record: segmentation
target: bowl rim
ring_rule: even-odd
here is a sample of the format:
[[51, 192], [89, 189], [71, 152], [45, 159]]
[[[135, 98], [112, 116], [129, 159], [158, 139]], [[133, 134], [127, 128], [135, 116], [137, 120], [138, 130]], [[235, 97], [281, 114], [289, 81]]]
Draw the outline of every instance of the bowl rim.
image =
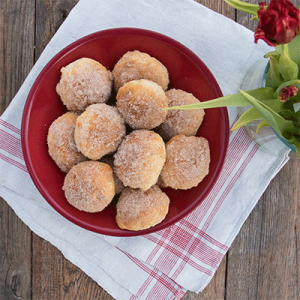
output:
[[181, 211], [175, 216], [163, 223], [158, 224], [150, 228], [139, 231], [122, 230], [121, 232], [115, 232], [115, 229], [105, 228], [105, 229], [90, 225], [78, 219], [63, 209], [54, 201], [50, 200], [51, 198], [40, 183], [36, 175], [35, 170], [31, 162], [29, 151], [29, 146], [26, 137], [26, 128], [29, 121], [28, 115], [32, 104], [32, 100], [36, 89], [39, 85], [43, 78], [49, 71], [56, 60], [62, 58], [72, 50], [84, 44], [100, 37], [111, 36], [117, 36], [121, 34], [144, 36], [155, 39], [168, 44], [180, 51], [191, 59], [204, 73], [216, 95], [221, 98], [222, 92], [214, 76], [202, 60], [192, 51], [184, 45], [176, 40], [166, 35], [151, 30], [138, 28], [126, 27], [117, 28], [107, 29], [95, 32], [82, 37], [71, 43], [62, 49], [50, 59], [46, 65], [42, 69], [36, 78], [30, 90], [25, 103], [22, 117], [21, 128], [21, 142], [24, 159], [30, 176], [33, 182], [44, 199], [61, 215], [74, 224], [92, 232], [110, 236], [125, 237], [140, 236], [162, 230], [169, 227], [179, 221], [193, 211], [199, 206], [209, 193], [215, 184], [222, 170], [226, 156], [229, 142], [229, 121], [228, 112], [226, 107], [219, 108], [224, 122], [228, 127], [223, 136], [221, 141], [223, 146], [216, 169], [209, 183], [199, 197], [188, 207]]

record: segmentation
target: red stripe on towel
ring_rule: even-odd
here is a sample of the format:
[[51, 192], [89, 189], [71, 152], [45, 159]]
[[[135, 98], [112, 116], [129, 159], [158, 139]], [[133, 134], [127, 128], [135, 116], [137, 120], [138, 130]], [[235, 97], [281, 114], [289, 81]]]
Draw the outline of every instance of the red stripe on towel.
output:
[[21, 143], [20, 139], [19, 139], [12, 135], [1, 129], [0, 130], [0, 148], [14, 156], [24, 161], [24, 157], [23, 156]]
[[0, 126], [1, 124], [4, 128], [5, 127], [18, 134], [21, 135], [21, 130], [13, 125], [5, 121], [0, 118]]
[[28, 171], [26, 167], [27, 166], [25, 166], [14, 160], [6, 156], [1, 153], [0, 154], [0, 159], [1, 159], [6, 162], [24, 171], [28, 173]]
[[131, 300], [135, 299], [139, 299], [146, 291], [149, 287], [152, 281], [156, 279], [156, 282], [148, 293], [145, 299], [157, 299], [152, 297], [158, 294], [160, 298], [163, 295], [168, 296], [171, 292], [176, 298], [174, 299], [180, 299], [184, 294], [183, 288], [177, 284], [172, 280], [164, 274], [153, 268], [153, 269], [143, 263], [139, 260], [118, 248], [121, 252], [125, 254], [128, 258], [149, 275], [142, 285], [137, 293], [130, 298]]

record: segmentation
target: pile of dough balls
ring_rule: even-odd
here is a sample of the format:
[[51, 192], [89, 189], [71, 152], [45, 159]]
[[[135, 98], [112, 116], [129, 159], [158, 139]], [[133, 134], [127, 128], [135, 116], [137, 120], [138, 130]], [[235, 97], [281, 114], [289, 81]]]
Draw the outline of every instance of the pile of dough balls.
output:
[[[164, 220], [168, 212], [170, 200], [161, 188], [169, 187], [175, 189], [189, 189], [198, 185], [209, 172], [210, 152], [208, 142], [205, 138], [195, 136], [204, 118], [204, 110], [185, 111], [181, 110], [165, 110], [166, 107], [197, 103], [200, 101], [190, 93], [177, 89], [168, 90], [169, 80], [168, 70], [162, 63], [148, 54], [136, 50], [124, 53], [111, 72], [99, 62], [89, 58], [81, 58], [61, 69], [61, 78], [55, 89], [66, 107], [67, 112], [55, 120], [49, 128], [47, 140], [49, 154], [60, 169], [66, 173], [63, 188], [67, 201], [78, 210], [93, 213], [102, 211], [110, 204], [116, 194], [120, 194], [116, 207], [116, 222], [120, 228], [135, 231], [150, 228]], [[116, 93], [116, 98], [112, 99], [112, 88]], [[112, 106], [106, 103], [111, 99]]]

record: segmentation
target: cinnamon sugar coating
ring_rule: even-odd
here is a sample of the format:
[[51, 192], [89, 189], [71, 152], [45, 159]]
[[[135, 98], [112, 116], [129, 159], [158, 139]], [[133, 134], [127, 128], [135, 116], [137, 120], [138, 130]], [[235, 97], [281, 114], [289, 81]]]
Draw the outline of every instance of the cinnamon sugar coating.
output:
[[117, 108], [104, 104], [92, 104], [77, 119], [75, 130], [75, 140], [77, 148], [87, 157], [93, 160], [97, 160], [104, 156], [104, 155], [112, 153], [116, 151], [125, 134], [126, 130], [123, 118], [118, 111]]
[[[203, 109], [197, 110], [169, 110], [166, 117], [165, 121], [157, 128], [157, 132], [166, 140], [168, 140], [172, 137], [176, 135], [182, 134], [187, 136], [191, 136], [196, 135], [199, 128], [202, 123], [205, 113]], [[172, 89], [165, 92], [168, 99], [168, 106], [170, 107], [184, 105], [199, 103], [200, 101], [190, 93], [184, 91], [179, 89]]]
[[61, 69], [61, 78], [56, 87], [56, 91], [60, 96], [62, 101], [70, 111], [82, 111], [89, 105], [97, 103], [106, 103], [110, 96], [113, 82], [111, 72], [98, 62], [89, 58], [81, 58]]
[[114, 156], [115, 172], [125, 186], [128, 186], [134, 188], [139, 188], [142, 190], [146, 190], [156, 183], [166, 158], [165, 145], [161, 137], [152, 131], [144, 130], [136, 130], [125, 137]]
[[146, 53], [137, 50], [133, 51], [130, 51], [124, 54], [114, 67], [112, 73], [114, 80], [114, 84], [116, 92], [126, 83], [133, 80], [145, 79], [150, 80], [158, 84], [165, 90], [167, 89], [169, 82], [169, 78], [168, 71], [164, 65], [159, 61], [155, 58]]
[[106, 155], [100, 159], [100, 162], [105, 163], [111, 166], [111, 167], [113, 171], [113, 175], [115, 187], [115, 193], [117, 194], [121, 193], [124, 188], [124, 186], [122, 182], [116, 174], [114, 170], [114, 159], [112, 155]]
[[121, 194], [117, 204], [117, 210], [116, 221], [120, 229], [126, 229], [136, 231], [145, 229], [149, 228], [158, 224], [164, 220], [168, 212], [169, 206], [170, 201], [167, 195], [160, 190], [160, 188], [155, 185], [146, 191], [142, 191], [138, 189], [125, 188]]
[[67, 201], [73, 206], [79, 210], [93, 213], [102, 211], [112, 200], [115, 194], [113, 175], [111, 167], [107, 164], [94, 161], [86, 161], [78, 164], [71, 168], [71, 169], [65, 178], [63, 188]]
[[117, 107], [124, 118], [126, 123], [130, 125], [131, 128], [136, 129], [146, 129], [150, 130], [160, 125], [165, 119], [168, 111], [162, 109], [168, 106], [168, 101], [164, 91], [159, 85], [149, 80], [142, 79], [128, 82], [120, 88], [117, 94]]
[[171, 139], [166, 145], [166, 161], [160, 175], [160, 178], [165, 186], [168, 186], [174, 189], [181, 189], [185, 190], [197, 186], [209, 172], [210, 156], [210, 151], [208, 142], [205, 138], [192, 136], [188, 137], [183, 135], [178, 135], [171, 138]]
[[74, 135], [75, 126], [78, 115], [71, 112], [67, 112], [58, 118], [53, 122], [49, 128], [47, 138], [48, 150], [49, 154], [54, 161], [61, 170], [66, 173], [70, 170], [72, 166], [87, 159], [77, 148], [75, 144]]

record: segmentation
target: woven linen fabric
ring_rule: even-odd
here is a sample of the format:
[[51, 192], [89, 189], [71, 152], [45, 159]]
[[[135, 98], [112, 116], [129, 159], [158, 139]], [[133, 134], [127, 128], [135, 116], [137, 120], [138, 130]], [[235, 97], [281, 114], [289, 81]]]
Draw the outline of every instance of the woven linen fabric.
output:
[[[227, 155], [223, 169], [217, 182], [203, 203], [184, 219], [169, 228], [153, 234], [129, 238], [110, 237], [90, 232], [71, 223], [58, 214], [43, 198], [36, 189], [29, 175], [23, 157], [21, 145], [21, 121], [24, 104], [29, 91], [36, 77], [48, 61], [63, 48], [72, 42], [90, 33], [110, 28], [127, 27], [143, 28], [161, 33], [177, 40], [195, 52], [212, 72], [219, 84], [224, 95], [237, 92], [246, 74], [270, 49], [265, 43], [253, 44], [253, 32], [191, 0], [133, 0], [129, 1], [111, 0], [80, 0], [71, 12], [45, 49], [12, 102], [0, 118], [0, 194], [30, 229], [57, 247], [65, 257], [84, 271], [117, 300], [138, 299], [180, 299], [187, 290], [198, 292], [206, 287], [244, 222], [271, 180], [288, 160], [288, 149], [275, 136], [267, 136], [263, 142], [277, 150], [275, 154], [267, 152], [249, 139], [243, 129], [231, 133]], [[237, 109], [229, 108], [230, 127], [237, 118]]]

